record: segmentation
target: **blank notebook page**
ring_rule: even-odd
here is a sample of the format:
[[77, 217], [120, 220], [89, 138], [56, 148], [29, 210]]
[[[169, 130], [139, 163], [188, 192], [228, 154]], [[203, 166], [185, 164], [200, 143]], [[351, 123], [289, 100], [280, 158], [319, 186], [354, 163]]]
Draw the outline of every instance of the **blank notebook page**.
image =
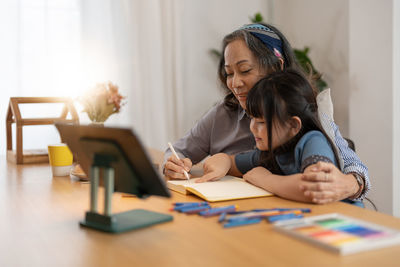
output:
[[195, 190], [206, 198], [214, 201], [223, 200], [244, 198], [266, 196], [273, 195], [263, 189], [257, 187], [246, 182], [243, 179], [231, 176], [225, 176], [219, 180], [210, 182], [200, 183], [195, 183], [196, 178], [189, 181], [168, 181], [176, 184], [185, 186], [187, 190], [191, 191]]

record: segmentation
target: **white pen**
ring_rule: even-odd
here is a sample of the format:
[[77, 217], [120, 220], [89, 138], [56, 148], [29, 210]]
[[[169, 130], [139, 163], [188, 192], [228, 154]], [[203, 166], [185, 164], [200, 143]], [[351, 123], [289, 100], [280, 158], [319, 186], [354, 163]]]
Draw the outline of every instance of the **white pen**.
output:
[[[168, 142], [168, 145], [175, 157], [179, 160], [180, 160], [179, 156], [178, 155], [170, 142]], [[185, 176], [188, 180], [190, 179], [188, 174], [186, 170], [183, 170]]]

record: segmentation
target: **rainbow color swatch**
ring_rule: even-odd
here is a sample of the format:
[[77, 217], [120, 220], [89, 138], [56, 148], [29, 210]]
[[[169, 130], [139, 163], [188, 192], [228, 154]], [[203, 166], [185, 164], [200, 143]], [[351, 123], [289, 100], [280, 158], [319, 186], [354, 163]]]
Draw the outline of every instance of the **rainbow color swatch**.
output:
[[282, 232], [310, 242], [344, 255], [374, 249], [400, 244], [400, 231], [392, 229], [375, 224], [338, 214], [334, 213], [324, 215], [309, 217], [278, 222], [274, 224], [275, 229]]

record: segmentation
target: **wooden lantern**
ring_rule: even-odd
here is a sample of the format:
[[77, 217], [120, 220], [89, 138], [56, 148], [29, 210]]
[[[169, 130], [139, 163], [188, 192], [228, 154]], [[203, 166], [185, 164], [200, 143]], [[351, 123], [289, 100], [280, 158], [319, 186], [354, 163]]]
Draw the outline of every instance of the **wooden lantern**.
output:
[[[23, 126], [42, 125], [50, 125], [56, 122], [71, 123], [79, 123], [79, 118], [74, 106], [71, 98], [57, 97], [10, 97], [9, 106], [7, 111], [6, 122], [7, 153], [7, 159], [18, 164], [46, 162], [49, 162], [47, 149], [31, 150], [23, 150]], [[19, 106], [19, 104], [40, 104], [43, 103], [64, 103], [63, 109], [60, 117], [52, 118], [22, 118]], [[16, 149], [14, 152], [12, 145], [12, 123], [16, 123]], [[71, 115], [71, 119], [67, 119], [69, 112]]]

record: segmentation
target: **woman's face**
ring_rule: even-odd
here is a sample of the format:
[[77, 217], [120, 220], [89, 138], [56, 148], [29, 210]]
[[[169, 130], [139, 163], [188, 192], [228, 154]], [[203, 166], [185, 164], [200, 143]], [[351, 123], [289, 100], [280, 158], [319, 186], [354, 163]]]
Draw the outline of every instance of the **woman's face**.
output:
[[[268, 151], [268, 133], [266, 125], [264, 118], [252, 118], [250, 125], [250, 129], [255, 139], [257, 148], [262, 151]], [[291, 129], [288, 123], [282, 125], [278, 123], [273, 123], [272, 136], [272, 147], [273, 149], [283, 144], [292, 138], [293, 136]]]
[[243, 40], [239, 39], [228, 44], [225, 49], [224, 55], [225, 65], [225, 69], [227, 76], [226, 82], [228, 87], [233, 93], [238, 100], [242, 108], [246, 110], [246, 101], [248, 93], [253, 86], [263, 77], [265, 76], [266, 72], [262, 70], [257, 60], [251, 51]]

